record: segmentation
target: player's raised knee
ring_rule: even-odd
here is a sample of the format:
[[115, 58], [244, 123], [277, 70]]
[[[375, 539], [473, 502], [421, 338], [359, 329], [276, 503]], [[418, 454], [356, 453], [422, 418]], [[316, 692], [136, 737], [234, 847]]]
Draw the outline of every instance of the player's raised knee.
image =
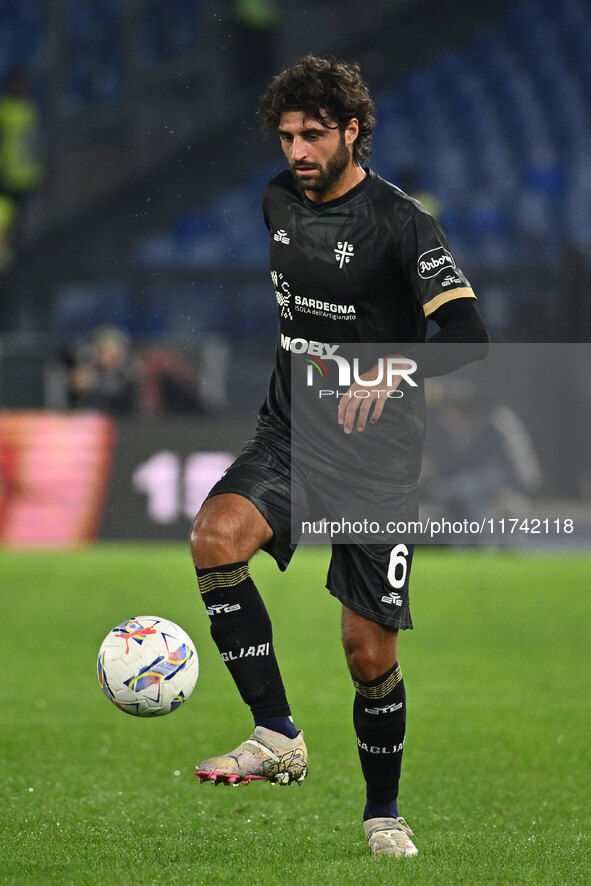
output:
[[234, 562], [236, 544], [240, 528], [235, 526], [230, 514], [225, 515], [222, 508], [207, 507], [207, 501], [196, 517], [193, 524], [190, 539], [191, 551], [195, 565], [201, 568], [206, 568], [227, 563]]
[[272, 537], [272, 530], [262, 515], [252, 503], [243, 497], [230, 493], [216, 495], [208, 499], [203, 505], [194, 522], [191, 534], [191, 549], [195, 565], [200, 568], [207, 568], [232, 563], [247, 561]]

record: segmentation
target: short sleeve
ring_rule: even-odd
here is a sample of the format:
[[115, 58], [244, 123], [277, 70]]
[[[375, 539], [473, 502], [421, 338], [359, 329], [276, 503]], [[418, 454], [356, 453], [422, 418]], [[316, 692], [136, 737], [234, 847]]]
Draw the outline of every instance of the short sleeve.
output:
[[457, 264], [441, 227], [431, 215], [423, 210], [418, 209], [406, 223], [401, 240], [401, 260], [406, 277], [426, 317], [431, 314], [444, 304], [458, 298], [476, 298], [469, 282]]

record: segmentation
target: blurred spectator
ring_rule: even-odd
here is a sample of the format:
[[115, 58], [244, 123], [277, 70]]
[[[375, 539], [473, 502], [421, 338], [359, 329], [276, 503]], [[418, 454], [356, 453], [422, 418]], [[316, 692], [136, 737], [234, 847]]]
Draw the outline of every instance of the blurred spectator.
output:
[[161, 345], [148, 348], [143, 351], [140, 358], [141, 388], [140, 409], [144, 414], [153, 415], [164, 412], [202, 414], [207, 411], [199, 392], [197, 373], [195, 366], [171, 347]]
[[23, 237], [23, 224], [26, 220], [27, 207], [31, 197], [39, 188], [44, 178], [45, 170], [41, 132], [40, 114], [32, 93], [32, 83], [26, 70], [19, 67], [8, 72], [3, 92], [0, 97], [0, 328], [9, 327], [14, 306], [11, 296], [12, 287], [8, 275], [17, 264]]
[[94, 332], [90, 341], [77, 343], [64, 357], [68, 372], [67, 390], [68, 407], [76, 409], [97, 410], [116, 415], [128, 414], [137, 410], [139, 389], [137, 365], [131, 349], [131, 343], [126, 334], [116, 327], [101, 327]]
[[21, 215], [30, 197], [41, 187], [45, 171], [40, 113], [33, 95], [32, 83], [29, 75], [25, 69], [16, 68], [8, 73], [3, 93], [0, 97], [0, 191], [3, 196], [13, 201]]
[[10, 269], [14, 257], [13, 246], [13, 227], [15, 221], [16, 209], [14, 202], [9, 198], [0, 193], [0, 276]]
[[528, 431], [513, 410], [505, 404], [491, 403], [469, 383], [458, 383], [441, 403], [432, 403], [429, 417], [423, 473], [423, 487], [426, 502], [439, 508], [444, 518], [452, 520], [476, 520], [491, 516], [507, 517], [524, 515], [530, 498], [540, 487], [542, 476], [540, 464]]
[[437, 218], [441, 211], [440, 202], [436, 196], [425, 188], [419, 180], [417, 173], [413, 169], [407, 168], [398, 176], [398, 180], [394, 179], [395, 183], [397, 181], [399, 187], [407, 194], [420, 202], [430, 214]]
[[232, 57], [236, 71], [236, 82], [240, 86], [247, 82], [269, 79], [276, 68], [275, 59], [275, 49], [279, 17], [273, 0], [231, 0], [229, 7], [229, 22], [233, 38]]

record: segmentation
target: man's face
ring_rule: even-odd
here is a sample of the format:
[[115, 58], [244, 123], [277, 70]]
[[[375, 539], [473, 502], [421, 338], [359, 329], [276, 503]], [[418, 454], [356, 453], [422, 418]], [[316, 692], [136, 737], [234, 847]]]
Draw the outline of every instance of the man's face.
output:
[[314, 118], [306, 116], [301, 111], [290, 111], [283, 114], [279, 123], [278, 130], [283, 150], [295, 179], [303, 190], [319, 198], [330, 193], [341, 180], [352, 163], [352, 145], [357, 134], [357, 121], [352, 121], [344, 132], [336, 128], [327, 128]]

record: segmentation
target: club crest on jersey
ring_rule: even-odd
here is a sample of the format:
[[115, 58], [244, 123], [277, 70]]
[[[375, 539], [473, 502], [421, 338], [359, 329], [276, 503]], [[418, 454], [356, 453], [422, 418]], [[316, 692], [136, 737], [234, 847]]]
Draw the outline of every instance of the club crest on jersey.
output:
[[348, 264], [353, 256], [354, 258], [354, 246], [346, 240], [344, 241], [339, 241], [334, 251], [336, 260], [339, 264], [339, 268], [342, 269], [347, 262]]

